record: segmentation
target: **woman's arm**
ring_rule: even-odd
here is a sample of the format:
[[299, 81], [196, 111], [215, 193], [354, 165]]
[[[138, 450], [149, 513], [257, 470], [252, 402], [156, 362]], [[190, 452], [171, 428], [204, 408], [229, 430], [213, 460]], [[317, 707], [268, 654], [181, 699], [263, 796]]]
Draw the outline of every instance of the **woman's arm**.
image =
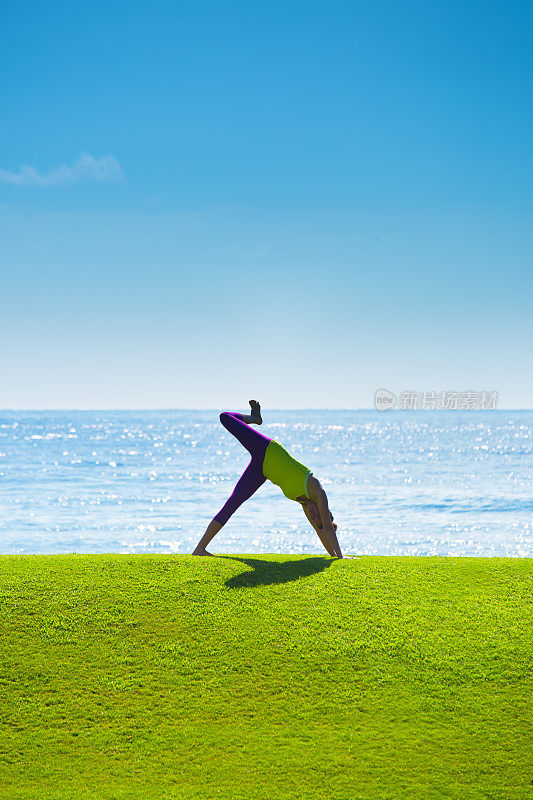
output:
[[[322, 523], [322, 532], [329, 542], [331, 547], [334, 551], [334, 555], [342, 559], [342, 554], [338, 540], [336, 535], [336, 531], [332, 521], [326, 493], [322, 490], [317, 499], [317, 503], [319, 510]], [[322, 541], [323, 541], [319, 531], [317, 531]]]
[[[314, 525], [316, 532], [327, 550], [331, 555], [342, 558], [342, 554], [336, 534], [336, 527], [333, 523], [326, 493], [317, 479], [312, 475], [308, 481], [307, 491], [309, 496], [316, 504], [319, 511], [322, 527]], [[327, 540], [329, 546], [325, 545]]]
[[[341, 558], [342, 554], [339, 555], [340, 551], [340, 547], [338, 550], [335, 546], [336, 536], [334, 541], [327, 531], [322, 528], [317, 527], [315, 530], [318, 536], [324, 547], [330, 556], [334, 558], [337, 557]], [[338, 541], [337, 546], [338, 548]]]

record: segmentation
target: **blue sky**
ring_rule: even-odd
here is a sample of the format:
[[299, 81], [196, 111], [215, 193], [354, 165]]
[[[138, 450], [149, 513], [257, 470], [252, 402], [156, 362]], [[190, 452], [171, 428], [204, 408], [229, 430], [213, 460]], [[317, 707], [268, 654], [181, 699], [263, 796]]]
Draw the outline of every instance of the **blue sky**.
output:
[[532, 407], [531, 333], [533, 156], [532, 147], [533, 6], [525, 2], [319, 2], [249, 3], [97, 2], [12, 3], [3, 10], [0, 31], [2, 120], [0, 130], [1, 341], [0, 352], [0, 407], [241, 407], [254, 395], [267, 407], [371, 407], [375, 390], [497, 390], [501, 407]]

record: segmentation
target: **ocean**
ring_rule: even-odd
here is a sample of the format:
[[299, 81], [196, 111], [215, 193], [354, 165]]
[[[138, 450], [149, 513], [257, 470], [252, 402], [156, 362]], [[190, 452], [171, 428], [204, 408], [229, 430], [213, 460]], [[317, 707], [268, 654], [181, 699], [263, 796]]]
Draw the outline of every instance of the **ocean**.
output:
[[[280, 441], [297, 459], [308, 465], [326, 489], [337, 524], [340, 544], [345, 554], [531, 557], [533, 553], [531, 532], [532, 411], [389, 411], [263, 410], [263, 433]], [[217, 411], [171, 410], [151, 411], [0, 411], [0, 554], [191, 552], [207, 525], [226, 500], [250, 457], [220, 424]], [[238, 510], [209, 546], [212, 552], [319, 554], [325, 552], [298, 504], [285, 499], [279, 488], [267, 482]]]

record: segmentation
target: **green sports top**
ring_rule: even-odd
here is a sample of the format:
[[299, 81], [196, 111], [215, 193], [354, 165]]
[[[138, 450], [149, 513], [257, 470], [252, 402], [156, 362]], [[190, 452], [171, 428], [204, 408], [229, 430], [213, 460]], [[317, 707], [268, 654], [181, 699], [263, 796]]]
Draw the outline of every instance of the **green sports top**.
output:
[[285, 496], [293, 501], [303, 495], [307, 497], [307, 485], [311, 471], [303, 464], [290, 455], [286, 449], [277, 441], [273, 439], [267, 446], [263, 463], [263, 473], [266, 478], [280, 487]]

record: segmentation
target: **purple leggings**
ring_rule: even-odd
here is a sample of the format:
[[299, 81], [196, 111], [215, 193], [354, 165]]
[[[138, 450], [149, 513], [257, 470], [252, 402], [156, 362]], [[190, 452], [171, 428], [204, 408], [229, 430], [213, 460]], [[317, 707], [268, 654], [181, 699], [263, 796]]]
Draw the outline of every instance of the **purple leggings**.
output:
[[238, 481], [232, 494], [222, 508], [214, 518], [222, 527], [242, 503], [249, 499], [266, 480], [263, 474], [263, 463], [266, 450], [271, 439], [263, 435], [243, 421], [241, 414], [234, 412], [224, 412], [220, 414], [220, 423], [250, 452], [251, 460]]

